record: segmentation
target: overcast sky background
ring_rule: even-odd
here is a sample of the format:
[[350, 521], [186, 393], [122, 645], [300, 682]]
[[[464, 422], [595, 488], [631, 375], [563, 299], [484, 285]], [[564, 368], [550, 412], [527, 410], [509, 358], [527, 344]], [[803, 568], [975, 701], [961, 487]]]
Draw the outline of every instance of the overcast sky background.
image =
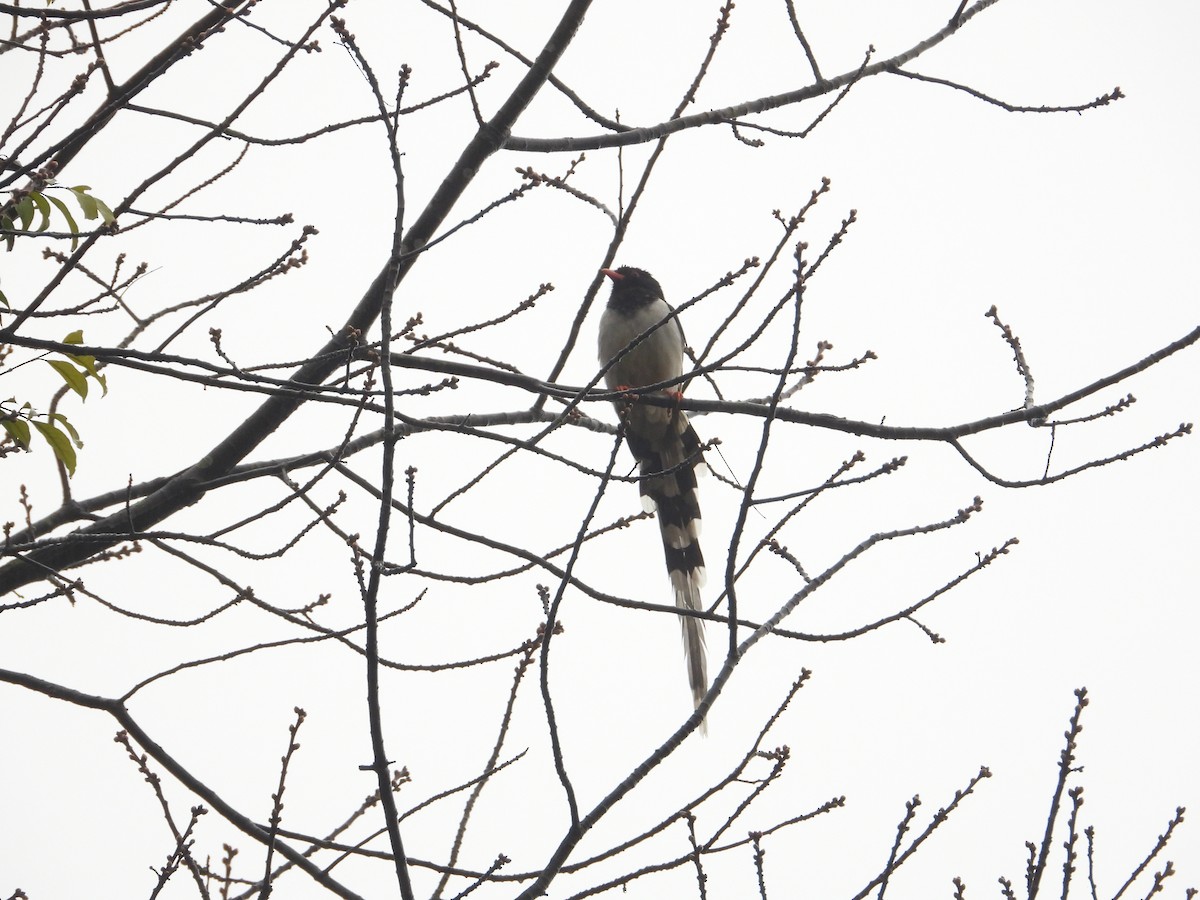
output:
[[[923, 597], [1013, 535], [1021, 544], [919, 616], [947, 642], [936, 647], [908, 622], [845, 643], [759, 642], [711, 711], [709, 738], [695, 737], [584, 843], [584, 854], [641, 830], [731, 768], [803, 666], [815, 673], [765, 743], [792, 747], [788, 772], [731, 833], [735, 839], [845, 794], [847, 808], [766, 840], [769, 896], [852, 896], [886, 860], [906, 799], [921, 794], [918, 828], [985, 764], [994, 773], [893, 881], [888, 897], [950, 896], [958, 874], [973, 897], [998, 895], [998, 875], [1023, 885], [1025, 840], [1040, 840], [1075, 687], [1089, 688], [1080, 756], [1084, 824], [1096, 825], [1098, 895], [1112, 897], [1181, 805], [1200, 810], [1196, 749], [1197, 448], [1193, 437], [1049, 487], [1006, 490], [986, 482], [945, 446], [875, 441], [787, 426], [763, 495], [817, 485], [859, 448], [871, 469], [896, 455], [911, 459], [896, 476], [822, 497], [781, 539], [814, 572], [874, 532], [946, 519], [980, 494], [985, 510], [965, 526], [873, 550], [785, 623], [809, 633], [841, 632]], [[1120, 87], [1127, 99], [1083, 114], [1011, 114], [950, 89], [887, 76], [860, 83], [808, 139], [747, 147], [720, 126], [674, 136], [616, 262], [649, 268], [681, 303], [779, 240], [772, 209], [795, 212], [825, 175], [833, 183], [800, 232], [815, 256], [852, 207], [860, 219], [807, 288], [800, 353], [830, 340], [830, 363], [873, 351], [879, 358], [856, 372], [823, 375], [794, 399], [794, 407], [894, 425], [945, 425], [1018, 408], [1025, 393], [1008, 348], [984, 313], [994, 304], [1021, 340], [1043, 403], [1134, 362], [1196, 327], [1197, 5], [1004, 0], [909, 67], [1020, 105], [1076, 105]], [[390, 240], [392, 185], [381, 131], [365, 126], [282, 151], [254, 147], [241, 167], [181, 209], [265, 217], [292, 210], [297, 226], [261, 231], [203, 224], [140, 229], [94, 251], [99, 271], [121, 250], [152, 268], [125, 298], [147, 310], [220, 289], [277, 255], [306, 223], [318, 225], [307, 267], [215, 312], [173, 351], [212, 359], [205, 328], [223, 328], [225, 349], [242, 364], [302, 358], [319, 347], [378, 272]], [[309, 711], [288, 786], [285, 826], [323, 834], [371, 791], [360, 658], [333, 649], [273, 651], [177, 676], [141, 693], [130, 706], [151, 734], [233, 803], [265, 822], [294, 705]], [[150, 792], [112, 741], [113, 721], [10, 686], [0, 688], [0, 897], [147, 896], [170, 843]], [[416, 265], [397, 297], [397, 321], [420, 309], [429, 335], [508, 311], [545, 281], [557, 288], [532, 311], [463, 345], [545, 376], [612, 234], [607, 218], [564, 194], [543, 189], [466, 230]], [[675, 621], [599, 604], [568, 590], [551, 656], [552, 685], [567, 760], [586, 810], [680, 724], [690, 709]], [[276, 621], [242, 607], [199, 629], [161, 629], [59, 599], [0, 622], [0, 666], [109, 696], [177, 662], [281, 636]], [[157, 383], [129, 371], [110, 371], [109, 396], [63, 406], [86, 440], [73, 490], [87, 497], [187, 466], [259, 403], [254, 396]], [[595, 108], [640, 126], [667, 118], [705, 51], [717, 4], [597, 3], [555, 73]], [[512, 675], [508, 661], [453, 674], [396, 676], [384, 683], [389, 755], [414, 773], [401, 809], [479, 773]], [[541, 615], [536, 572], [480, 592], [416, 579], [389, 581], [388, 610], [430, 588], [415, 613], [384, 630], [384, 653], [412, 663], [464, 659], [531, 637]], [[480, 869], [505, 852], [514, 871], [537, 867], [564, 830], [564, 802], [551, 770], [540, 698], [531, 672], [504, 757], [529, 747], [528, 757], [485, 790], [462, 865]], [[449, 519], [540, 549], [572, 538], [595, 484], [521, 457], [447, 509]], [[1138, 445], [1195, 418], [1200, 357], [1194, 348], [1069, 410], [1082, 416], [1133, 392], [1139, 401], [1125, 414], [1057, 432], [1052, 471]], [[741, 2], [693, 112], [793, 89], [811, 80], [781, 3]], [[857, 68], [869, 44], [885, 59], [938, 30], [955, 4], [927, 2], [801, 3], [800, 18], [826, 77]], [[421, 7], [353, 0], [344, 16], [385, 83], [403, 61], [415, 67], [408, 103], [449, 90], [461, 80], [449, 23]], [[252, 134], [280, 137], [373, 111], [362, 76], [326, 29], [322, 53], [303, 56], [239, 124]], [[234, 27], [153, 87], [143, 102], [214, 119], [276, 60], [278, 45]], [[190, 126], [124, 115], [62, 174], [112, 204], [198, 134]], [[322, 537], [281, 562], [221, 561], [277, 606], [296, 607], [333, 591], [325, 625], [354, 622], [357, 601], [345, 551]], [[176, 563], [150, 556], [84, 570], [87, 586], [124, 608], [186, 619], [229, 598]], [[655, 525], [642, 521], [585, 551], [578, 576], [621, 597], [670, 602]], [[422, 208], [472, 129], [463, 98], [401, 125], [410, 220]], [[427, 509], [498, 454], [496, 447], [430, 435], [401, 442], [397, 465], [419, 467], [417, 505]], [[1001, 478], [1036, 479], [1045, 464], [1049, 434], [1021, 426], [971, 439], [966, 446]], [[576, 153], [495, 155], [449, 220], [464, 218], [518, 184], [514, 166], [560, 175]], [[464, 3], [458, 8], [532, 57], [557, 19], [533, 4]], [[57, 476], [45, 448], [4, 462], [4, 519], [21, 520], [16, 486], [28, 484], [38, 516], [57, 506]], [[265, 459], [338, 443], [349, 414], [304, 410], [252, 457]], [[699, 415], [696, 430], [723, 441], [717, 471], [744, 480], [760, 436], [756, 420]], [[710, 583], [719, 584], [738, 496], [711, 477], [701, 484]], [[513, 130], [528, 138], [591, 135], [599, 130], [547, 87]], [[204, 530], [236, 520], [282, 494], [258, 483], [186, 511], [165, 527]], [[528, 395], [477, 386], [404, 403], [412, 416], [524, 408]], [[780, 560], [765, 560], [739, 591], [745, 614], [764, 619], [802, 585]], [[0, 259], [0, 284], [15, 307], [51, 277], [35, 240]], [[111, 58], [126, 74], [204, 8], [182, 2]], [[1176, 861], [1166, 897], [1200, 883], [1200, 830], [1189, 820], [1152, 868]], [[404, 832], [412, 856], [442, 860], [459, 806], [423, 812]], [[217, 141], [139, 207], [159, 206], [231, 161], [241, 145]], [[426, 536], [422, 566], [468, 572], [498, 571], [512, 561]], [[503, 64], [478, 94], [488, 114], [524, 72], [518, 62], [468, 36], [468, 65]], [[754, 887], [749, 848], [712, 860], [710, 897], [746, 897]], [[571, 183], [618, 208], [616, 152], [590, 151]], [[197, 833], [204, 853], [239, 845], [248, 878], [261, 872], [259, 849], [211, 814]], [[729, 290], [696, 305], [682, 319], [692, 345], [701, 347], [739, 294]], [[567, 428], [547, 448], [603, 469], [610, 438]], [[292, 38], [321, 4], [264, 2], [253, 19]], [[560, 381], [578, 386], [593, 378], [597, 306]], [[634, 881], [631, 897], [693, 896], [692, 872]], [[370, 897], [389, 896], [389, 872], [374, 863], [347, 869], [346, 881]], [[596, 515], [599, 524], [639, 510], [635, 489], [612, 484]], [[39, 397], [46, 375], [28, 366], [0, 384], [4, 396]], [[350, 499], [343, 527], [371, 535], [375, 509], [362, 494]], [[822, 100], [755, 120], [799, 130], [825, 105]], [[687, 852], [678, 826], [636, 860], [647, 862]], [[278, 546], [284, 528], [275, 520], [240, 535], [255, 550]], [[0, 55], [0, 83], [22, 85], [30, 62]], [[119, 340], [126, 323], [85, 322], [88, 340]], [[304, 877], [288, 875], [276, 896], [316, 896]], [[728, 380], [729, 397], [761, 396], [763, 382]], [[626, 190], [648, 149], [625, 150]], [[782, 361], [782, 338], [764, 343], [760, 366]], [[752, 516], [742, 553], [774, 520]], [[59, 338], [69, 327], [31, 322], [28, 332]], [[353, 467], [377, 478], [378, 455], [362, 454]], [[556, 881], [555, 898], [600, 878]], [[783, 292], [791, 266], [781, 265], [766, 293]], [[714, 672], [725, 635], [709, 629]], [[180, 817], [195, 800], [171, 786]], [[1059, 854], [1042, 889], [1062, 883]]]

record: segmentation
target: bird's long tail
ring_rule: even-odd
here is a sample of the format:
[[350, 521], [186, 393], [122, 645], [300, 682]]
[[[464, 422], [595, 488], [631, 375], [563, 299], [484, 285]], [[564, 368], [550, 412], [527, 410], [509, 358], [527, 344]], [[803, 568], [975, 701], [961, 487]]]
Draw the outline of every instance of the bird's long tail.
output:
[[[699, 611], [703, 609], [700, 590], [705, 580], [704, 562], [699, 543], [701, 519], [697, 493], [696, 467], [703, 463], [699, 439], [682, 412], [677, 411], [673, 429], [652, 447], [637, 448], [647, 452], [637, 454], [641, 462], [641, 492], [647, 508], [656, 508], [667, 565], [677, 609]], [[699, 705], [708, 689], [703, 622], [698, 617], [683, 615], [681, 621], [689, 683], [695, 706]]]
[[[708, 689], [705, 643], [703, 621], [693, 616], [681, 616], [684, 648], [690, 688], [695, 706], [699, 706]], [[686, 575], [673, 570], [670, 572], [677, 608], [698, 611], [702, 609], [699, 590], [703, 583], [703, 569]]]

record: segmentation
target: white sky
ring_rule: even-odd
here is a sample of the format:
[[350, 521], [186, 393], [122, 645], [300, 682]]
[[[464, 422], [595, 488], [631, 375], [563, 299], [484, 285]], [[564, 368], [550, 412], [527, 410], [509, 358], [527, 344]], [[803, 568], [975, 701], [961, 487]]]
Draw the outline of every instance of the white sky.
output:
[[[945, 446], [878, 441], [781, 426], [763, 494], [817, 485], [858, 448], [870, 467], [907, 454], [899, 474], [820, 498], [781, 539], [815, 573], [872, 533], [945, 519], [980, 494], [985, 510], [965, 526], [872, 550], [784, 623], [802, 632], [840, 632], [921, 598], [1013, 535], [1019, 547], [920, 614], [948, 642], [935, 647], [907, 622], [852, 641], [821, 644], [765, 639], [746, 657], [710, 714], [710, 737], [692, 739], [582, 845], [584, 855], [636, 833], [730, 770], [802, 666], [815, 673], [764, 745], [792, 747], [786, 775], [731, 831], [731, 840], [845, 794], [847, 808], [767, 839], [768, 896], [853, 896], [885, 861], [907, 798], [921, 794], [918, 828], [985, 764], [994, 773], [892, 882], [889, 898], [950, 896], [958, 874], [972, 897], [999, 896], [998, 875], [1023, 885], [1024, 841], [1040, 839], [1075, 687], [1089, 688], [1076, 783], [1086, 787], [1080, 825], [1096, 825], [1098, 895], [1112, 897], [1181, 805], [1200, 810], [1195, 703], [1198, 454], [1194, 437], [1049, 487], [1006, 490], [986, 482]], [[992, 304], [1020, 337], [1043, 403], [1138, 360], [1196, 327], [1193, 273], [1197, 235], [1196, 4], [1002, 1], [910, 67], [1021, 105], [1079, 105], [1119, 85], [1128, 99], [1081, 115], [1010, 114], [943, 87], [881, 76], [859, 85], [808, 139], [748, 148], [720, 126], [674, 136], [616, 262], [649, 268], [680, 303], [779, 239], [771, 211], [794, 212], [825, 175], [833, 182], [801, 233], [815, 254], [852, 207], [860, 220], [808, 287], [800, 352], [830, 340], [829, 363], [874, 351], [880, 358], [854, 373], [822, 375], [792, 406], [893, 425], [945, 425], [1019, 407], [1025, 389], [987, 312]], [[225, 349], [242, 364], [301, 358], [321, 345], [377, 272], [391, 236], [389, 163], [379, 129], [358, 128], [298, 148], [254, 148], [235, 172], [180, 209], [261, 217], [294, 211], [297, 226], [259, 231], [206, 224], [140, 229], [96, 249], [87, 264], [107, 274], [118, 251], [153, 270], [125, 298], [144, 312], [225, 287], [280, 252], [306, 222], [319, 226], [306, 268], [216, 310], [174, 352], [212, 357], [206, 327], [223, 328]], [[372, 790], [359, 658], [329, 647], [273, 651], [185, 673], [140, 693], [130, 707], [151, 734], [228, 800], [265, 822], [294, 705], [309, 711], [286, 793], [285, 827], [323, 834]], [[0, 897], [147, 896], [170, 843], [151, 793], [113, 742], [114, 722], [8, 685], [0, 689]], [[545, 376], [612, 233], [607, 218], [564, 194], [543, 189], [471, 227], [417, 264], [397, 298], [397, 321], [422, 310], [429, 335], [507, 311], [547, 280], [557, 288], [531, 312], [461, 344]], [[568, 590], [551, 655], [552, 687], [568, 764], [585, 810], [679, 726], [689, 709], [676, 621], [600, 604]], [[110, 696], [175, 663], [295, 633], [243, 606], [198, 629], [163, 629], [117, 616], [92, 602], [56, 602], [2, 617], [0, 666]], [[158, 383], [110, 369], [109, 396], [63, 406], [87, 442], [72, 489], [82, 498], [187, 466], [258, 403], [252, 396]], [[716, 4], [596, 4], [556, 73], [595, 108], [642, 126], [668, 117], [704, 52]], [[384, 686], [389, 755], [414, 773], [400, 808], [476, 776], [490, 749], [513, 663], [388, 678]], [[531, 636], [541, 616], [536, 573], [471, 590], [414, 578], [388, 581], [387, 610], [429, 589], [418, 609], [383, 631], [385, 654], [411, 663], [461, 659], [510, 647]], [[529, 747], [528, 756], [485, 789], [461, 864], [480, 869], [505, 852], [514, 871], [537, 868], [565, 826], [533, 670], [502, 758]], [[573, 538], [595, 483], [522, 457], [446, 509], [446, 520], [544, 551]], [[1068, 410], [1082, 416], [1133, 392], [1139, 401], [1123, 415], [1058, 431], [1052, 470], [1121, 451], [1196, 418], [1196, 348]], [[741, 2], [694, 112], [800, 87], [809, 75], [780, 3]], [[939, 29], [953, 2], [800, 3], [801, 21], [827, 77], [856, 68], [868, 44], [884, 59]], [[248, 132], [278, 137], [371, 111], [371, 99], [352, 62], [325, 30], [320, 54], [305, 55], [239, 125]], [[407, 103], [446, 91], [460, 78], [449, 25], [424, 9], [353, 0], [344, 14], [385, 83], [402, 61], [415, 67]], [[281, 563], [213, 557], [270, 603], [293, 608], [333, 592], [323, 625], [350, 624], [359, 611], [346, 551], [322, 534]], [[279, 50], [260, 36], [233, 29], [151, 89], [143, 101], [210, 118], [224, 115], [242, 77], [262, 77]], [[87, 183], [110, 205], [197, 135], [193, 128], [125, 115], [62, 175], [63, 184]], [[86, 585], [123, 608], [187, 619], [230, 599], [211, 582], [150, 551], [130, 562], [84, 569]], [[645, 521], [586, 548], [577, 573], [600, 590], [639, 600], [670, 602], [656, 527]], [[471, 131], [463, 99], [401, 122], [409, 217], [417, 215]], [[401, 442], [397, 464], [418, 466], [417, 505], [426, 510], [497, 455], [496, 447], [430, 435]], [[1022, 426], [971, 439], [966, 446], [1003, 478], [1036, 478], [1046, 461], [1047, 433]], [[491, 159], [449, 221], [454, 222], [515, 187], [514, 166], [560, 175], [575, 154], [502, 153]], [[460, 3], [459, 9], [533, 56], [555, 20], [533, 4]], [[16, 486], [28, 484], [38, 516], [57, 506], [57, 478], [44, 448], [4, 462], [4, 519], [20, 520]], [[252, 456], [259, 460], [337, 444], [348, 414], [304, 410]], [[738, 497], [711, 477], [701, 484], [710, 584], [719, 585]], [[758, 421], [702, 415], [696, 429], [723, 442], [717, 471], [745, 479], [759, 438]], [[784, 562], [765, 558], [739, 588], [743, 613], [762, 620], [801, 586]], [[282, 496], [259, 483], [185, 511], [166, 528], [218, 528]], [[524, 408], [528, 395], [466, 384], [454, 394], [404, 402], [412, 416]], [[524, 137], [591, 135], [598, 131], [548, 88], [513, 130]], [[38, 240], [0, 258], [0, 285], [16, 307], [52, 274]], [[417, 549], [422, 567], [478, 574], [513, 564], [425, 533]], [[421, 813], [403, 832], [412, 856], [445, 859], [458, 801]], [[1200, 830], [1187, 821], [1151, 869], [1176, 861], [1165, 897], [1200, 883]], [[138, 206], [160, 206], [231, 161], [241, 145], [214, 143]], [[752, 896], [751, 852], [745, 847], [711, 861], [710, 898]], [[235, 843], [245, 878], [261, 872], [261, 849], [210, 814], [196, 836], [201, 857]], [[615, 152], [589, 151], [572, 183], [617, 208]], [[687, 848], [678, 824], [651, 848], [603, 874], [556, 881], [553, 898]], [[490, 113], [523, 70], [477, 39], [466, 41], [472, 72], [493, 58], [503, 65], [478, 94]], [[569, 429], [546, 446], [601, 469], [611, 446], [606, 436]], [[683, 316], [690, 343], [700, 347], [738, 295], [725, 290]], [[321, 4], [263, 2], [254, 20], [291, 37]], [[630, 897], [695, 896], [688, 869], [632, 882]], [[186, 2], [133, 40], [152, 52], [206, 5]], [[561, 381], [578, 386], [593, 377], [596, 308]], [[355, 891], [378, 898], [394, 888], [383, 865], [336, 868]], [[2, 396], [38, 397], [50, 388], [44, 372], [28, 366], [5, 379]], [[245, 547], [270, 550], [291, 535], [283, 518], [238, 534]], [[596, 522], [637, 512], [636, 490], [613, 484]], [[374, 508], [358, 493], [338, 521], [370, 536]], [[777, 128], [803, 128], [821, 102], [759, 119]], [[0, 83], [26, 84], [28, 61], [0, 55]], [[317, 896], [306, 878], [291, 873], [275, 889], [280, 898]], [[88, 340], [119, 340], [126, 322], [84, 322]], [[1061, 830], [1043, 889], [1061, 892]], [[760, 396], [763, 382], [728, 379], [729, 397]], [[648, 151], [625, 151], [627, 190]], [[752, 516], [742, 554], [774, 519]], [[762, 302], [786, 288], [788, 265], [779, 266]], [[720, 822], [720, 805], [698, 812], [702, 832]], [[197, 801], [169, 784], [178, 817]], [[779, 364], [778, 336], [752, 362]], [[354, 469], [377, 478], [377, 454], [366, 453]], [[28, 332], [58, 338], [63, 323], [39, 322]], [[709, 629], [714, 673], [726, 635]], [[326, 481], [314, 499], [331, 503], [338, 486]], [[419, 896], [435, 883], [416, 869]], [[192, 890], [180, 875], [167, 896]]]

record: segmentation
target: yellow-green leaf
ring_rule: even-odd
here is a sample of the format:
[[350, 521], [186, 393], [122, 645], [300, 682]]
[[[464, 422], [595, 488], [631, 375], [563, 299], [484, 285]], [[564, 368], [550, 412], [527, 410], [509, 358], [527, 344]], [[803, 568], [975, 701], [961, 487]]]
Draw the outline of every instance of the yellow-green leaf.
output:
[[49, 413], [48, 418], [61, 424], [69, 432], [71, 439], [77, 448], [82, 448], [83, 444], [76, 429], [69, 421], [66, 416], [60, 413]]
[[30, 197], [39, 212], [42, 216], [42, 220], [37, 229], [38, 233], [43, 232], [49, 227], [50, 221], [50, 206], [45, 196], [40, 192], [31, 192]]
[[114, 221], [115, 215], [105, 202], [88, 193], [90, 186], [86, 185], [80, 185], [71, 188], [87, 220], [93, 220], [100, 217], [102, 222], [107, 225]]
[[69, 189], [75, 194], [76, 200], [84, 214], [85, 219], [90, 221], [98, 218], [99, 214], [97, 202], [96, 198], [87, 193], [89, 186], [83, 185]]
[[[47, 195], [46, 199], [57, 208], [67, 221], [70, 232], [74, 235], [78, 235], [79, 228], [75, 220], [68, 207], [63, 202], [53, 195]], [[78, 238], [72, 240], [72, 251], [78, 246]]]
[[46, 360], [47, 364], [55, 369], [71, 389], [85, 399], [87, 395], [88, 387], [86, 375], [68, 362], [60, 360]]
[[[88, 355], [63, 354], [69, 359], [76, 363], [86, 374], [94, 378], [101, 386], [104, 394], [107, 395], [107, 386], [105, 377], [97, 370], [94, 356]], [[64, 337], [62, 342], [69, 345], [78, 345], [84, 342], [83, 330], [75, 330]]]
[[35, 422], [33, 424], [50, 446], [55, 455], [66, 468], [69, 474], [73, 476], [76, 465], [76, 452], [69, 438], [51, 423]]
[[101, 385], [103, 394], [107, 395], [107, 385], [105, 376], [98, 371], [95, 361], [95, 357], [90, 355], [77, 355], [65, 354], [68, 358], [76, 363]]
[[28, 450], [31, 434], [28, 424], [22, 420], [17, 418], [0, 421], [0, 425], [14, 440], [17, 444]]
[[25, 195], [16, 205], [16, 209], [21, 221], [21, 230], [28, 231], [35, 211], [35, 207], [33, 202], [29, 195]]
[[110, 207], [105, 202], [98, 198], [93, 198], [95, 202], [98, 211], [102, 220], [105, 225], [111, 224], [115, 220], [115, 216]]

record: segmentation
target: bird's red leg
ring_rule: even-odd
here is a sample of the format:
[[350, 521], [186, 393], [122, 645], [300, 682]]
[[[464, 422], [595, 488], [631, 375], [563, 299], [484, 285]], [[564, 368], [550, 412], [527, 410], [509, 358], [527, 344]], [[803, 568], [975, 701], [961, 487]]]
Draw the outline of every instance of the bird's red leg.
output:
[[680, 403], [683, 397], [682, 391], [678, 390], [669, 389], [663, 392], [672, 399], [671, 416], [671, 422], [673, 426], [678, 420], [680, 411]]

